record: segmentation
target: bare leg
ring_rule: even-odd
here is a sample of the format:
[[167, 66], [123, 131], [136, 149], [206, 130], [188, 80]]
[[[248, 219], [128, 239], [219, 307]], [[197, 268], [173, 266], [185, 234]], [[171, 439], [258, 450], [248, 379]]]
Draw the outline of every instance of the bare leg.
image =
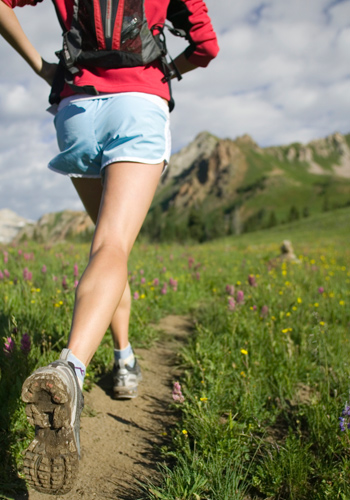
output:
[[87, 366], [101, 341], [114, 316], [116, 310], [124, 293], [127, 281], [127, 261], [132, 247], [146, 215], [154, 195], [164, 164], [150, 165], [120, 162], [107, 166], [106, 175], [101, 204], [91, 250], [89, 263], [77, 287], [72, 326], [68, 346], [76, 357]]
[[[112, 319], [110, 326], [115, 349], [124, 349], [129, 343], [128, 337], [129, 323], [131, 304], [131, 294], [129, 284], [127, 281], [123, 295]], [[96, 224], [98, 216], [103, 190], [102, 184], [100, 179], [80, 178], [72, 178], [72, 182], [88, 214], [94, 223]]]

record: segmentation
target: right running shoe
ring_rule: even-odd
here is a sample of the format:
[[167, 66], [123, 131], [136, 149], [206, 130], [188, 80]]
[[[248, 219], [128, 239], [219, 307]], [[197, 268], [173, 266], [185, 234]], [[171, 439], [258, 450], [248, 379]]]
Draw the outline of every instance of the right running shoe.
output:
[[136, 359], [133, 367], [131, 367], [122, 360], [120, 359], [118, 362], [118, 366], [115, 362], [113, 369], [113, 391], [115, 399], [131, 399], [137, 397], [137, 391], [138, 383], [142, 380], [142, 376], [140, 367]]
[[73, 364], [66, 360], [70, 349], [63, 349], [59, 360], [37, 370], [25, 380], [22, 389], [22, 400], [27, 403], [26, 412], [29, 421], [35, 428], [35, 437], [26, 451], [24, 461], [24, 471], [28, 484], [41, 493], [60, 495], [68, 493], [72, 488], [78, 471], [80, 455], [80, 417], [84, 404], [84, 400], [75, 371]]

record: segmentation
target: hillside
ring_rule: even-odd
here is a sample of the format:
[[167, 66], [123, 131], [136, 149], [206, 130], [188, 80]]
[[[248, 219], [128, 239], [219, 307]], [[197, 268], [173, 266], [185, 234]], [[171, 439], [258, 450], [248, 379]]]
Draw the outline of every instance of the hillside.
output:
[[202, 132], [187, 146], [172, 156], [169, 167], [162, 179], [143, 231], [152, 237], [162, 239], [163, 232], [166, 240], [169, 236], [186, 237], [189, 233], [196, 239], [203, 240], [227, 234], [235, 234], [275, 225], [341, 207], [350, 205], [350, 136], [337, 133], [323, 139], [315, 140], [306, 145], [296, 143], [284, 146], [260, 148], [248, 134], [236, 139], [220, 139], [207, 132]]

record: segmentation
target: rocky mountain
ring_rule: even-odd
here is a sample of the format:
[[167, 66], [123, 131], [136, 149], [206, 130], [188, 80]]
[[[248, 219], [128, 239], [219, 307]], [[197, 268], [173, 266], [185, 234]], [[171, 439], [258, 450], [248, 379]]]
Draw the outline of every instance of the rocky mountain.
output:
[[26, 219], [18, 215], [11, 210], [7, 209], [2, 209], [0, 212], [0, 243], [8, 243], [12, 241], [15, 237], [23, 228], [27, 226], [31, 226], [34, 222]]
[[27, 225], [20, 230], [14, 239], [15, 243], [25, 240], [34, 240], [40, 242], [47, 242], [49, 241], [53, 243], [70, 239], [85, 241], [90, 241], [94, 228], [94, 224], [86, 213], [82, 211], [73, 211], [67, 210], [62, 212], [45, 214], [34, 224]]
[[[169, 216], [173, 217], [172, 224], [182, 225], [181, 232], [188, 226], [195, 210], [198, 212], [196, 218], [202, 218], [202, 225], [216, 225], [220, 223], [225, 234], [250, 229], [252, 225], [264, 227], [288, 220], [293, 217], [314, 213], [350, 204], [350, 134], [344, 135], [337, 133], [323, 139], [315, 140], [306, 145], [297, 143], [284, 146], [260, 148], [248, 134], [234, 140], [228, 139], [220, 139], [207, 132], [202, 132], [187, 146], [172, 156], [169, 167], [163, 176], [146, 223], [146, 228], [157, 223], [161, 226], [169, 225]], [[162, 220], [157, 220], [162, 212]]]

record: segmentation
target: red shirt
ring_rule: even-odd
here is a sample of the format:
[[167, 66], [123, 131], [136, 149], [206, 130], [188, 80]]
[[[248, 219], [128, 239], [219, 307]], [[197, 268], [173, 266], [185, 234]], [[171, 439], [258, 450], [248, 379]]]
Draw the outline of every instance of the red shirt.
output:
[[[216, 36], [213, 30], [205, 3], [201, 0], [145, 0], [145, 13], [149, 27], [158, 24], [163, 24], [166, 20], [169, 3], [174, 2], [181, 6], [183, 14], [179, 23], [183, 25], [177, 27], [185, 30], [190, 41], [190, 45], [186, 51], [186, 56], [190, 62], [198, 66], [205, 67], [217, 54], [219, 50]], [[92, 85], [100, 92], [116, 93], [123, 92], [142, 92], [157, 95], [168, 100], [170, 96], [168, 84], [161, 81], [164, 75], [157, 61], [146, 66], [140, 66], [128, 68], [115, 68], [111, 69], [101, 68], [82, 68], [80, 73], [74, 79], [74, 84], [79, 86]], [[73, 0], [55, 0], [55, 4], [66, 29], [69, 30], [72, 18], [73, 6]], [[35, 5], [41, 0], [2, 0], [10, 7], [29, 5]], [[68, 96], [73, 93], [67, 85], [60, 97]]]

